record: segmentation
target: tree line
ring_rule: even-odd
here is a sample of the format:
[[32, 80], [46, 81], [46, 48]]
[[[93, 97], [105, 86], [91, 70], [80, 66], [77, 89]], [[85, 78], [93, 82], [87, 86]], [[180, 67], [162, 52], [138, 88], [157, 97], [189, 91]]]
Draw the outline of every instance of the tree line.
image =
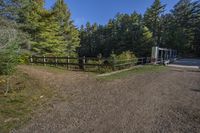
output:
[[2, 71], [4, 67], [8, 67], [8, 59], [15, 64], [14, 61], [19, 60], [22, 62], [26, 60], [24, 55], [67, 56], [81, 57], [85, 56], [90, 57], [109, 57], [115, 55], [119, 55], [127, 51], [134, 54], [138, 57], [146, 56], [150, 56], [152, 46], [159, 46], [161, 47], [177, 49], [182, 56], [200, 56], [200, 0], [180, 0], [170, 12], [165, 13], [166, 6], [159, 1], [161, 0], [155, 0], [151, 7], [149, 7], [143, 15], [136, 12], [129, 14], [123, 14], [119, 13], [105, 25], [100, 25], [96, 23], [92, 24], [88, 23], [85, 25], [78, 28], [74, 25], [69, 8], [68, 7], [64, 0], [56, 0], [55, 4], [49, 9], [44, 8], [45, 2], [44, 0], [0, 0], [0, 26], [1, 30], [0, 37], [0, 45], [6, 45], [6, 47], [0, 46], [0, 56], [5, 58], [0, 58], [0, 65]]
[[200, 56], [200, 1], [184, 0], [180, 0], [174, 7], [170, 12], [165, 13], [166, 6], [159, 1], [161, 0], [155, 0], [151, 7], [147, 9], [144, 15], [134, 12], [131, 14], [122, 14], [118, 13], [114, 19], [110, 19], [106, 25], [90, 24], [89, 22], [84, 26], [81, 27], [80, 32], [80, 44], [79, 55], [83, 56], [83, 55], [95, 57], [101, 54], [106, 57], [110, 56], [113, 53], [119, 54], [125, 51], [131, 51], [139, 57], [144, 56], [150, 56], [152, 46], [157, 46], [161, 47], [174, 49], [178, 50], [179, 54], [183, 56]]

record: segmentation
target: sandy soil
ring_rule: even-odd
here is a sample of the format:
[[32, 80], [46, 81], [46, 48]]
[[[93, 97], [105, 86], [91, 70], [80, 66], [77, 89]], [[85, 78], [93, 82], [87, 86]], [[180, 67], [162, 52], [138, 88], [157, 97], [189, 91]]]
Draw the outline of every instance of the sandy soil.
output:
[[112, 81], [102, 81], [98, 80], [93, 76], [79, 72], [71, 72], [61, 73], [49, 72], [40, 69], [36, 69], [33, 67], [21, 66], [22, 69], [28, 73], [41, 78], [45, 84], [49, 83], [49, 85], [59, 90], [58, 97], [67, 96], [67, 100], [54, 100], [50, 102], [49, 106], [39, 113], [26, 125], [17, 131], [19, 133], [103, 133], [107, 132], [116, 133], [132, 133], [136, 132], [145, 133], [154, 133], [158, 132], [167, 133], [173, 132], [180, 133], [200, 133], [200, 72], [180, 70], [170, 70], [163, 72], [132, 75], [126, 78]]

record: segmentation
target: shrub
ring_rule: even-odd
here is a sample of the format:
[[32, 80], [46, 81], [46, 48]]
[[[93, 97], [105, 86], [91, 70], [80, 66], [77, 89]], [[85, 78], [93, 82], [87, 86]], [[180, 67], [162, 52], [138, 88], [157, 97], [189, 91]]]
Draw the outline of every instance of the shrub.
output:
[[118, 70], [119, 69], [123, 69], [133, 65], [136, 64], [137, 60], [136, 56], [130, 51], [126, 51], [122, 53], [118, 55], [117, 55], [113, 53], [112, 53], [110, 58], [109, 63], [112, 63], [113, 65], [114, 70], [116, 66]]
[[18, 61], [20, 64], [28, 64], [29, 62], [29, 60], [30, 54], [21, 54], [20, 56], [19, 54]]
[[16, 50], [17, 52], [17, 47], [18, 46], [14, 45], [12, 46], [11, 46], [5, 49], [0, 51], [0, 75], [7, 75], [12, 73], [15, 69], [15, 67], [18, 61], [18, 56]]
[[124, 52], [119, 55], [117, 55], [115, 59], [118, 60], [131, 60], [137, 57], [130, 51], [126, 51]]
[[111, 63], [113, 59], [114, 60], [118, 62], [123, 62], [130, 61], [135, 59], [136, 61], [137, 57], [134, 55], [136, 54], [134, 54], [130, 51], [126, 51], [122, 53], [118, 55], [117, 55], [113, 53], [111, 54], [110, 58], [111, 62], [110, 60]]

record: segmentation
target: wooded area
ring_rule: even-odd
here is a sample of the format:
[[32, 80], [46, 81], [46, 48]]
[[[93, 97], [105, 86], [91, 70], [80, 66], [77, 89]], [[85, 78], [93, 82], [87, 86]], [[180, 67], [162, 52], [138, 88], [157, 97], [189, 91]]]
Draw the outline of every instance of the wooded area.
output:
[[88, 22], [86, 25], [79, 28], [75, 26], [71, 16], [70, 10], [64, 0], [57, 0], [51, 9], [44, 8], [45, 2], [44, 0], [0, 0], [0, 24], [1, 28], [0, 55], [1, 56], [0, 63], [0, 74], [7, 74], [12, 72], [14, 67], [18, 62], [25, 63], [30, 55], [45, 56], [59, 56], [82, 57], [101, 57], [105, 58], [112, 57], [117, 57], [125, 52], [124, 60], [130, 59], [129, 57], [150, 57], [152, 46], [156, 46], [178, 50], [179, 55], [184, 56], [200, 56], [200, 0], [191, 1], [193, 0], [180, 0], [171, 11], [166, 13], [165, 10], [166, 5], [162, 4], [159, 0], [155, 0], [151, 7], [146, 10], [145, 14], [141, 14], [134, 12], [131, 14], [123, 14], [119, 13], [105, 25], [100, 25], [96, 23], [92, 24]]
[[156, 0], [151, 7], [147, 9], [144, 15], [134, 12], [131, 14], [122, 14], [118, 13], [114, 19], [109, 20], [108, 24], [104, 25], [93, 24], [87, 23], [86, 26], [82, 26], [80, 30], [81, 46], [79, 53], [82, 55], [92, 56], [96, 56], [100, 53], [107, 57], [113, 52], [119, 54], [124, 51], [130, 50], [137, 56], [141, 57], [144, 56], [150, 56], [152, 46], [157, 46], [161, 47], [174, 49], [178, 50], [179, 54], [183, 56], [200, 56], [200, 4], [199, 0], [197, 1], [185, 0], [180, 0], [174, 7], [170, 12], [166, 13], [165, 10], [166, 5], [163, 5], [160, 0]]

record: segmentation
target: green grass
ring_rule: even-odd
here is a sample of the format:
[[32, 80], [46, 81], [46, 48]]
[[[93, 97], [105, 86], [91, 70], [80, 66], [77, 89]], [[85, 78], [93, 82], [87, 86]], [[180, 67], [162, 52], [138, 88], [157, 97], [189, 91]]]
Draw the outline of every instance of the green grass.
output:
[[[0, 97], [0, 133], [5, 133], [9, 132], [13, 129], [21, 127], [24, 124], [29, 120], [31, 119], [31, 116], [35, 113], [33, 112], [39, 108], [39, 107], [44, 106], [47, 101], [53, 96], [54, 92], [54, 90], [47, 87], [42, 84], [36, 79], [34, 79], [27, 74], [26, 74], [22, 72], [16, 72], [10, 79], [11, 89], [9, 93], [5, 96], [1, 90]], [[3, 86], [1, 83], [0, 87], [1, 89], [6, 86]], [[1, 76], [0, 79], [2, 78]]]
[[121, 72], [107, 76], [100, 77], [97, 79], [102, 80], [109, 80], [107, 81], [112, 80], [118, 79], [125, 78], [131, 75], [136, 74], [152, 73], [159, 72], [167, 70], [168, 69], [164, 66], [154, 65], [144, 65], [146, 66], [137, 67], [133, 68], [133, 69], [122, 72]]

